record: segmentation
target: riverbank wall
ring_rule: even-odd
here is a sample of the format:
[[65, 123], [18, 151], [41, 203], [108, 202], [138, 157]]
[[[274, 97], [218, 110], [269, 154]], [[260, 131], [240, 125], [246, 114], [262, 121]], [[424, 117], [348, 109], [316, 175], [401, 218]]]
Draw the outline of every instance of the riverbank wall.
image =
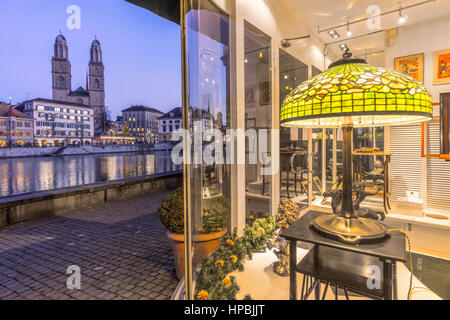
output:
[[11, 158], [32, 157], [55, 156], [80, 155], [97, 154], [119, 153], [136, 152], [168, 151], [172, 149], [172, 144], [168, 143], [162, 143], [158, 144], [148, 144], [126, 145], [107, 145], [85, 146], [73, 146], [71, 145], [67, 146], [55, 147], [37, 148], [33, 147], [27, 148], [6, 148], [0, 149], [0, 159]]
[[87, 185], [32, 193], [2, 198], [0, 198], [0, 227], [37, 219], [49, 216], [56, 216], [70, 210], [94, 207], [102, 205], [108, 202], [127, 199], [138, 195], [147, 194], [168, 190], [182, 186], [183, 182], [182, 170], [170, 173], [160, 174], [144, 177], [98, 183]]

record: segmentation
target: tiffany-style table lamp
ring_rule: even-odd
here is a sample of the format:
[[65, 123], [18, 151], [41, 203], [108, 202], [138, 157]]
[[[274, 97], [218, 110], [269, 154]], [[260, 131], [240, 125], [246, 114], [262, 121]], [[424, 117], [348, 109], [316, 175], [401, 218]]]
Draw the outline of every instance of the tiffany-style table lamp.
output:
[[353, 203], [352, 176], [352, 132], [354, 127], [375, 127], [387, 125], [404, 125], [426, 121], [432, 118], [432, 104], [431, 97], [422, 84], [405, 75], [382, 68], [368, 65], [366, 61], [362, 59], [351, 58], [351, 53], [347, 51], [342, 59], [331, 64], [328, 70], [303, 83], [289, 94], [282, 105], [280, 117], [281, 125], [287, 127], [305, 127], [320, 128], [343, 127], [343, 195], [341, 213], [334, 215], [323, 215], [314, 220], [312, 224], [315, 230], [346, 243], [359, 243], [365, 241], [381, 240], [386, 236], [387, 230], [382, 224], [375, 220], [358, 217], [354, 211]]

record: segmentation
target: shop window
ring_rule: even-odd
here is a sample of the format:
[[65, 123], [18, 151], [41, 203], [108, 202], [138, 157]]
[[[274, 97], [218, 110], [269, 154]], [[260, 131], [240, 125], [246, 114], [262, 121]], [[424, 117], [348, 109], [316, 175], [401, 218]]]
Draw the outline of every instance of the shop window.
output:
[[[190, 146], [186, 151], [190, 153], [191, 163], [188, 170], [185, 174], [189, 177], [188, 182], [185, 186], [185, 192], [189, 196], [188, 205], [189, 218], [186, 222], [189, 227], [189, 240], [185, 239], [185, 245], [194, 255], [187, 257], [189, 274], [186, 275], [186, 290], [193, 295], [196, 290], [193, 285], [200, 285], [194, 270], [200, 270], [202, 262], [217, 246], [219, 237], [232, 232], [230, 225], [231, 221], [231, 171], [221, 141], [230, 127], [230, 69], [229, 36], [230, 24], [229, 17], [211, 2], [207, 1], [187, 2], [186, 21], [186, 46], [187, 56], [185, 61], [187, 89], [186, 96], [188, 100], [186, 104], [190, 109], [187, 116], [187, 123], [189, 131], [195, 136]], [[217, 135], [207, 138], [205, 134], [209, 127], [205, 126], [203, 120], [208, 116], [213, 118]], [[177, 274], [180, 279], [184, 274], [184, 266], [177, 261]], [[209, 151], [205, 148], [216, 142], [221, 146]], [[174, 258], [178, 260], [184, 257], [184, 252]], [[179, 233], [183, 230], [168, 230], [174, 233]]]
[[[245, 129], [248, 134], [246, 140], [246, 164], [245, 168], [246, 184], [246, 211], [247, 215], [267, 214], [271, 212], [271, 193], [272, 177], [263, 173], [264, 167], [264, 154], [270, 154], [270, 138], [268, 134], [266, 141], [262, 141], [261, 130], [272, 128], [272, 76], [271, 53], [271, 38], [248, 23], [245, 23], [244, 36], [245, 58]], [[261, 150], [261, 141], [266, 145], [266, 150]]]
[[[280, 197], [294, 199], [299, 202], [305, 199], [306, 195], [301, 184], [307, 177], [307, 172], [306, 168], [308, 141], [303, 129], [280, 127]], [[308, 79], [308, 66], [293, 56], [281, 49], [279, 49], [280, 106], [282, 105], [285, 98], [293, 89], [297, 88], [300, 84]]]

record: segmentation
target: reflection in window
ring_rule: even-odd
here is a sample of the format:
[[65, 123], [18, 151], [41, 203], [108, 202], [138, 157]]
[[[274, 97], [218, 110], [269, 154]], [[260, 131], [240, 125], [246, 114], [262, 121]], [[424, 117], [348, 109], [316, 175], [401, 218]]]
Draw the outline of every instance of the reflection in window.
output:
[[[226, 131], [230, 126], [229, 36], [229, 17], [209, 1], [192, 2], [186, 17], [187, 68], [188, 126], [191, 133], [203, 133], [191, 146], [191, 155], [192, 163], [189, 167], [189, 175], [190, 183], [187, 187], [190, 195], [189, 204], [192, 239], [190, 244], [193, 249], [192, 265], [193, 270], [219, 245], [218, 238], [231, 231], [229, 226], [231, 209], [230, 200], [230, 165], [225, 164], [227, 161], [222, 142], [220, 148], [208, 149], [214, 142], [218, 142], [226, 136]], [[211, 129], [215, 129], [216, 136], [208, 137], [204, 134]], [[172, 131], [172, 125], [165, 128]], [[223, 153], [223, 162], [219, 157]], [[197, 274], [192, 274], [194, 280]]]
[[[307, 140], [306, 129], [298, 128], [290, 128], [280, 127], [280, 184], [281, 188], [280, 193], [280, 198], [289, 198], [299, 203], [306, 200], [306, 194], [304, 191], [305, 184], [301, 185], [307, 178], [307, 171], [306, 166], [308, 141]], [[280, 49], [279, 53], [280, 73], [279, 71], [280, 91], [280, 106], [282, 105], [285, 98], [292, 90], [308, 79], [308, 66], [283, 50]]]
[[[246, 140], [246, 208], [247, 214], [265, 214], [270, 212], [271, 200], [271, 176], [261, 175], [261, 170], [264, 169], [259, 155], [260, 151], [265, 151], [270, 153], [270, 141], [267, 141], [267, 150], [259, 150], [259, 146], [257, 137], [260, 129], [270, 129], [272, 126], [272, 86], [271, 77], [272, 73], [271, 58], [271, 39], [263, 33], [246, 22], [244, 31], [245, 61], [245, 128], [249, 134]], [[249, 130], [254, 129], [253, 133]]]

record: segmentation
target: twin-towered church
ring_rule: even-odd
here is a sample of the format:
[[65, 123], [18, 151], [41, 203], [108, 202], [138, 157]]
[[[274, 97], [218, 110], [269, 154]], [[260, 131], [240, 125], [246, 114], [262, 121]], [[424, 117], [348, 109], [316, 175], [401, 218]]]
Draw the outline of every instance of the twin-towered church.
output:
[[93, 109], [94, 115], [94, 129], [96, 137], [105, 131], [106, 125], [105, 95], [104, 68], [102, 56], [102, 51], [100, 43], [96, 38], [91, 44], [88, 77], [86, 81], [86, 89], [80, 86], [76, 91], [72, 91], [71, 82], [71, 64], [69, 58], [69, 53], [67, 41], [63, 35], [59, 34], [56, 38], [54, 48], [54, 55], [52, 59], [52, 85], [53, 99], [68, 102], [82, 104], [89, 106]]

